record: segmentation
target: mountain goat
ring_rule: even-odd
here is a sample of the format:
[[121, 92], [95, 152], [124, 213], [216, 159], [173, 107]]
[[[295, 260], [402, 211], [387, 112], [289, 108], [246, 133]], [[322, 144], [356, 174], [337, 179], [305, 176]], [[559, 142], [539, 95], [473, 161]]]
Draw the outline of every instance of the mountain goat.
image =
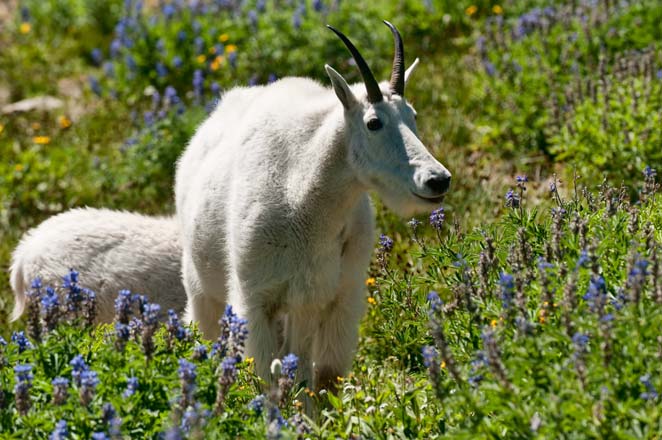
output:
[[13, 253], [10, 271], [10, 282], [15, 295], [15, 304], [11, 320], [17, 320], [25, 309], [25, 293], [35, 277], [40, 276], [44, 285], [60, 285], [64, 274], [72, 267], [79, 272], [82, 285], [94, 291], [97, 295], [98, 312], [97, 321], [110, 323], [114, 317], [114, 301], [119, 291], [124, 289], [143, 294], [166, 309], [171, 308], [178, 312], [183, 311], [186, 301], [186, 295], [181, 279], [181, 247], [176, 220], [171, 217], [150, 217], [131, 213], [89, 208], [85, 209], [74, 209], [52, 217], [26, 233]]
[[349, 369], [357, 341], [359, 321], [364, 312], [364, 281], [374, 243], [374, 218], [367, 191], [374, 189], [391, 209], [405, 216], [435, 208], [442, 200], [450, 185], [451, 173], [430, 154], [417, 136], [414, 108], [404, 99], [405, 85], [415, 65], [405, 71], [402, 39], [396, 28], [387, 22], [395, 41], [395, 56], [390, 84], [379, 85], [361, 55], [345, 35], [329, 26], [350, 50], [364, 83], [350, 86], [334, 68], [324, 65], [332, 84], [332, 91], [309, 79], [289, 77], [266, 86], [233, 89], [225, 94], [217, 108], [197, 131], [179, 161], [176, 173], [176, 211], [182, 230], [182, 269], [187, 298], [187, 318], [198, 322], [203, 335], [214, 337], [218, 331], [218, 321], [226, 303], [232, 304], [239, 315], [248, 319], [247, 355], [254, 357], [257, 373], [268, 379], [271, 359], [291, 351], [300, 357], [300, 377], [319, 389], [328, 386]]

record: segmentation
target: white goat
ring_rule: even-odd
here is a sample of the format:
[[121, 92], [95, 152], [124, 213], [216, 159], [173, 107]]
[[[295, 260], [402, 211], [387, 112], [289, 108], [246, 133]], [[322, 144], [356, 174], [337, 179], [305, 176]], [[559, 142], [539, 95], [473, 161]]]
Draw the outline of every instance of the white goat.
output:
[[268, 379], [271, 359], [290, 351], [300, 356], [300, 376], [317, 388], [326, 387], [349, 368], [358, 337], [358, 323], [364, 312], [364, 281], [374, 242], [373, 214], [367, 191], [375, 190], [389, 207], [402, 215], [431, 210], [440, 203], [450, 184], [450, 174], [426, 149], [416, 134], [415, 111], [404, 99], [405, 84], [415, 64], [405, 72], [402, 41], [397, 30], [388, 21], [397, 47], [390, 84], [380, 87], [359, 52], [343, 34], [332, 28], [351, 52], [365, 83], [349, 86], [343, 77], [328, 65], [324, 66], [333, 86], [333, 92], [308, 78], [285, 78], [267, 86], [229, 90], [214, 113], [201, 125], [178, 163], [176, 178], [176, 208], [182, 229], [183, 279], [188, 298], [187, 313], [207, 337], [214, 337], [226, 302], [232, 304], [239, 315], [248, 319], [247, 355], [254, 357], [257, 373]]
[[44, 285], [60, 286], [63, 277], [72, 267], [80, 273], [80, 284], [96, 292], [98, 307], [98, 322], [111, 322], [114, 317], [114, 302], [119, 290], [128, 289], [136, 293], [144, 294], [152, 301], [159, 303], [164, 310], [171, 308], [178, 312], [182, 312], [187, 301], [181, 278], [181, 247], [176, 220], [171, 217], [152, 217], [103, 209], [74, 209], [50, 218], [26, 233], [13, 253], [10, 271], [10, 282], [15, 294], [15, 304], [11, 320], [17, 320], [25, 309], [25, 293], [35, 277], [40, 276]]

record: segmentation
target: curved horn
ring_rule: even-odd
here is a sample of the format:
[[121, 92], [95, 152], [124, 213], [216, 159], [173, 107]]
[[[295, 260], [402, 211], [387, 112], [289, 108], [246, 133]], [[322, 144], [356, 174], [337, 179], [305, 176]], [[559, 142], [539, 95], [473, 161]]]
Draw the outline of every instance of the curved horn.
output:
[[405, 83], [405, 69], [403, 41], [399, 32], [395, 26], [384, 19], [384, 23], [391, 29], [394, 38], [395, 48], [395, 53], [393, 62], [392, 73], [390, 81], [390, 89], [392, 93], [404, 97]]
[[374, 76], [363, 58], [357, 49], [345, 35], [338, 30], [328, 24], [327, 27], [335, 33], [343, 42], [347, 46], [359, 69], [366, 88], [369, 102], [374, 103], [381, 102], [383, 98], [380, 88]]

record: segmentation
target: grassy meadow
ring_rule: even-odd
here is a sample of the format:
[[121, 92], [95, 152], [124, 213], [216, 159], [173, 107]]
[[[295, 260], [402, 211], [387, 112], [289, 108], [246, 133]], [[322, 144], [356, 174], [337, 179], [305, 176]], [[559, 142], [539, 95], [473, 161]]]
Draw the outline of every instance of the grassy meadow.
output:
[[[654, 0], [377, 1], [305, 0], [12, 0], [0, 6], [0, 269], [0, 439], [178, 438], [379, 438], [660, 438], [662, 434], [662, 203], [658, 171], [662, 169], [662, 7]], [[34, 286], [31, 311], [19, 322], [7, 321], [14, 301], [7, 276], [11, 252], [24, 232], [52, 215], [77, 206], [107, 207], [151, 214], [173, 214], [174, 163], [196, 129], [226, 90], [239, 85], [265, 84], [286, 76], [309, 76], [329, 85], [323, 66], [327, 62], [353, 82], [360, 77], [345, 48], [324, 25], [330, 23], [350, 36], [380, 80], [390, 75], [393, 42], [381, 18], [393, 22], [403, 34], [407, 61], [422, 60], [407, 88], [408, 100], [417, 108], [420, 139], [453, 174], [452, 189], [441, 208], [414, 219], [399, 219], [376, 199], [378, 232], [365, 292], [368, 307], [352, 372], [338, 379], [335, 392], [316, 393], [296, 381], [296, 358], [286, 357], [277, 364], [278, 387], [266, 389], [252, 370], [252, 360], [241, 356], [246, 324], [228, 310], [220, 323], [226, 331], [218, 341], [204, 341], [196, 330], [161, 311], [138, 296], [123, 294], [116, 323], [97, 326], [88, 323], [94, 300], [74, 273], [65, 274], [62, 286]], [[306, 400], [321, 408], [312, 419], [303, 411]], [[30, 99], [26, 110], [15, 104]]]

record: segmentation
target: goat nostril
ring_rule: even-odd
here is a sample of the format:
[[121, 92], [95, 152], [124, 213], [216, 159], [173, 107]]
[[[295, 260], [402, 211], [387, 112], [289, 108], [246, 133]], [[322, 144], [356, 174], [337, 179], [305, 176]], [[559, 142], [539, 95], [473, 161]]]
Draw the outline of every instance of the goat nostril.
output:
[[426, 183], [427, 187], [436, 194], [443, 194], [447, 192], [450, 186], [451, 176], [437, 176], [429, 179]]

